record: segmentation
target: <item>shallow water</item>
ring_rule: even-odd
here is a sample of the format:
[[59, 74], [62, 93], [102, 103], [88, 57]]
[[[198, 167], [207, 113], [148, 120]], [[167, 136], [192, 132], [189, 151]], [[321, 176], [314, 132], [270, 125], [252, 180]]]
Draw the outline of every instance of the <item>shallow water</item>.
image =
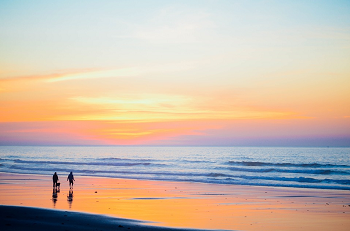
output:
[[29, 173], [51, 175], [56, 171], [60, 175], [64, 175], [72, 171], [77, 175], [140, 179], [200, 182], [208, 183], [227, 184], [273, 186], [304, 188], [337, 189], [350, 190], [350, 148], [301, 148], [233, 147], [155, 147], [113, 146], [46, 147], [36, 146], [0, 146], [0, 172]]

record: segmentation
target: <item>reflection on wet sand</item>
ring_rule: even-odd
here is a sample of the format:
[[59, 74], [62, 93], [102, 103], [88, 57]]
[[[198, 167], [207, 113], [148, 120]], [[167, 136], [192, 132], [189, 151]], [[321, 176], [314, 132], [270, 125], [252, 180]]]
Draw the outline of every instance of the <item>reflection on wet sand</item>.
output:
[[[55, 209], [64, 210], [69, 210], [113, 216], [153, 222], [152, 225], [161, 225], [173, 227], [185, 227], [192, 228], [234, 230], [257, 230], [261, 231], [276, 230], [294, 231], [299, 229], [320, 231], [327, 230], [348, 231], [350, 226], [350, 195], [348, 191], [342, 190], [319, 190], [270, 187], [258, 187], [235, 185], [202, 184], [196, 183], [136, 180], [105, 178], [81, 177], [75, 188], [74, 208], [72, 204], [73, 198], [73, 190], [65, 191], [64, 196], [56, 205]], [[57, 195], [48, 185], [51, 185], [51, 179], [46, 176], [0, 173], [0, 205], [15, 205], [31, 207], [53, 208], [53, 201]], [[70, 188], [61, 188], [65, 190]], [[67, 198], [67, 202], [63, 199]]]
[[67, 194], [67, 199], [69, 206], [70, 210], [72, 205], [73, 199], [73, 191], [72, 187], [69, 191], [68, 196]]
[[54, 186], [52, 194], [52, 199], [54, 208], [55, 208], [58, 196], [57, 192], [58, 193], [56, 186], [55, 188]]

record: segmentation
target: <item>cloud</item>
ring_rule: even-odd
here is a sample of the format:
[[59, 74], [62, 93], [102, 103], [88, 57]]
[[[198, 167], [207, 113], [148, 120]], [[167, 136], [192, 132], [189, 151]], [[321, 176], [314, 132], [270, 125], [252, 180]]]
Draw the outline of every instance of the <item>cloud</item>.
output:
[[71, 80], [84, 79], [102, 78], [119, 77], [126, 77], [138, 75], [139, 73], [143, 73], [141, 69], [136, 67], [137, 68], [124, 68], [108, 70], [102, 70], [86, 72], [79, 73], [75, 73], [63, 75], [56, 77], [49, 78], [45, 81], [50, 82], [54, 82]]
[[295, 118], [299, 116], [294, 113], [286, 111], [278, 111], [249, 108], [245, 108], [237, 106], [231, 106], [220, 103], [222, 106], [212, 105], [203, 105], [200, 99], [193, 96], [185, 95], [157, 94], [141, 94], [143, 93], [127, 97], [114, 96], [116, 97], [74, 97], [70, 99], [77, 108], [93, 108], [97, 113], [91, 112], [84, 115], [67, 115], [59, 117], [60, 120], [104, 120], [127, 121], [173, 121], [196, 120], [225, 120], [248, 119], [275, 118]]
[[[54, 73], [47, 74], [41, 75], [36, 75], [20, 76], [8, 78], [0, 78], [0, 82], [6, 84], [6, 83], [22, 81], [41, 81], [49, 83], [53, 83], [57, 82], [74, 80], [95, 79], [108, 78], [129, 77], [144, 76], [149, 74], [160, 73], [174, 73], [189, 70], [194, 68], [200, 63], [196, 62], [187, 62], [185, 61], [183, 62], [166, 63], [160, 64], [144, 65], [124, 67], [120, 68], [90, 69], [74, 70], [58, 71]], [[4, 91], [6, 89], [1, 86], [0, 91]]]

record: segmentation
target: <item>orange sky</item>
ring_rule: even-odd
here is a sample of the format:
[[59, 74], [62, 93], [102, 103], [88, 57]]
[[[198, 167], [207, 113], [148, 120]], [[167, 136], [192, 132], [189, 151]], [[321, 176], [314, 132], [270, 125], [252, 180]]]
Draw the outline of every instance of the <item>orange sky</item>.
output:
[[[350, 140], [350, 42], [350, 18], [347, 11], [349, 4], [340, 1], [337, 6], [321, 3], [316, 10], [314, 3], [304, 3], [302, 11], [297, 3], [263, 5], [243, 2], [220, 1], [220, 6], [214, 1], [205, 1], [201, 4], [165, 1], [160, 3], [133, 7], [132, 3], [119, 3], [109, 2], [65, 5], [64, 1], [56, 6], [34, 2], [27, 12], [23, 10], [29, 3], [0, 3], [0, 11], [4, 20], [0, 21], [2, 55], [0, 53], [0, 144], [56, 144], [181, 145], [255, 145], [350, 146]], [[129, 18], [130, 11], [138, 15], [133, 18]], [[73, 13], [82, 8], [84, 13]]]

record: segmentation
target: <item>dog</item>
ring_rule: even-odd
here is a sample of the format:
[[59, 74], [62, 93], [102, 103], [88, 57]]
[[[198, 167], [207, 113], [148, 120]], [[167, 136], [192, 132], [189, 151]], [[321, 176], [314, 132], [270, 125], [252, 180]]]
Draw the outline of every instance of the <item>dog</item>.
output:
[[57, 182], [56, 185], [56, 187], [59, 191], [60, 189], [60, 182]]

